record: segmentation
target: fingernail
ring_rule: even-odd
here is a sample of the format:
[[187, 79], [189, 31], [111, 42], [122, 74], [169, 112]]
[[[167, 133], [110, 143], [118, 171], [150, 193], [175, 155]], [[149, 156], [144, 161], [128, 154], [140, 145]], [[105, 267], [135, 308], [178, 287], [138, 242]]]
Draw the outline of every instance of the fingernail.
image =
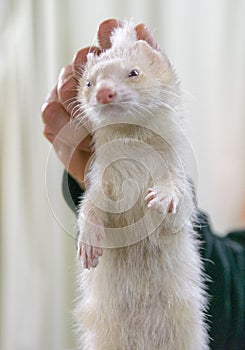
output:
[[62, 80], [63, 76], [65, 72], [65, 67], [63, 67], [60, 72], [58, 76], [58, 80]]
[[46, 101], [42, 104], [41, 109], [42, 114], [48, 105], [49, 103], [49, 102], [45, 100]]
[[71, 74], [72, 76], [72, 66], [70, 65], [63, 67], [60, 72], [58, 78], [58, 80], [63, 80], [70, 76]]

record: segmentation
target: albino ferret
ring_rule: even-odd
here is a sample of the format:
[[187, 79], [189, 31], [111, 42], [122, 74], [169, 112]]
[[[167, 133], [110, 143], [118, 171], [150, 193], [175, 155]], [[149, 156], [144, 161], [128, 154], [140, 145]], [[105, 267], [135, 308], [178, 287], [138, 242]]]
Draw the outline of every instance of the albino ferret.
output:
[[165, 55], [149, 46], [147, 42], [137, 39], [133, 24], [127, 22], [115, 29], [110, 38], [112, 46], [98, 56], [89, 54], [79, 82], [78, 95], [83, 118], [91, 123], [94, 136], [94, 148], [95, 154], [88, 173], [88, 188], [80, 206], [78, 222], [79, 229], [78, 254], [81, 261], [79, 276], [81, 299], [76, 309], [76, 319], [81, 335], [81, 350], [208, 350], [208, 340], [204, 314], [206, 302], [203, 284], [202, 266], [198, 251], [198, 243], [193, 229], [194, 201], [186, 173], [185, 158], [186, 140], [182, 132], [183, 116], [179, 84], [172, 66]]

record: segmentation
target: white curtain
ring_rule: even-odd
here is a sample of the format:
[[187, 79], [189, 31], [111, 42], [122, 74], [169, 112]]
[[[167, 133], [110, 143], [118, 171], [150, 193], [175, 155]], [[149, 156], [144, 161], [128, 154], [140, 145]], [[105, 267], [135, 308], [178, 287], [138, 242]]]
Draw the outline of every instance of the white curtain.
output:
[[6, 350], [50, 350], [73, 349], [75, 345], [72, 329], [71, 311], [75, 288], [74, 216], [66, 207], [61, 194], [62, 167], [56, 159], [42, 135], [42, 124], [40, 116], [40, 108], [46, 94], [53, 84], [61, 67], [69, 63], [77, 49], [93, 43], [98, 23], [106, 18], [114, 17], [122, 19], [133, 17], [136, 22], [144, 22], [155, 31], [156, 38], [174, 63], [183, 82], [187, 107], [190, 141], [195, 152], [198, 175], [196, 181], [200, 206], [210, 213], [215, 228], [222, 233], [231, 229], [240, 227], [245, 223], [242, 214], [245, 203], [245, 101], [244, 97], [245, 81], [245, 2], [241, 0], [208, 0], [204, 1], [188, 0], [127, 0], [123, 1], [103, 0], [82, 1], [78, 0], [0, 0], [0, 75], [1, 79], [0, 110], [0, 152], [1, 264], [1, 325], [0, 348]]

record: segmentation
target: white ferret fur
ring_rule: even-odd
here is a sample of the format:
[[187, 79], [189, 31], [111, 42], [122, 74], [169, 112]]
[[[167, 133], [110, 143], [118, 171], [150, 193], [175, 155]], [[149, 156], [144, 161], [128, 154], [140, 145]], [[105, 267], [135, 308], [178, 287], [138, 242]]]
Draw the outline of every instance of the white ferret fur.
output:
[[89, 54], [79, 82], [78, 97], [83, 115], [91, 123], [94, 134], [94, 144], [95, 156], [88, 173], [88, 186], [79, 210], [78, 224], [79, 228], [78, 255], [81, 261], [79, 276], [81, 299], [75, 310], [77, 324], [81, 334], [81, 350], [208, 350], [208, 340], [204, 314], [206, 301], [203, 283], [202, 265], [198, 251], [199, 245], [193, 229], [193, 219], [195, 205], [185, 169], [185, 155], [186, 141], [182, 131], [183, 117], [179, 84], [172, 66], [164, 54], [152, 48], [147, 42], [137, 39], [133, 23], [126, 22], [123, 26], [116, 28], [111, 35], [112, 46], [98, 56]]

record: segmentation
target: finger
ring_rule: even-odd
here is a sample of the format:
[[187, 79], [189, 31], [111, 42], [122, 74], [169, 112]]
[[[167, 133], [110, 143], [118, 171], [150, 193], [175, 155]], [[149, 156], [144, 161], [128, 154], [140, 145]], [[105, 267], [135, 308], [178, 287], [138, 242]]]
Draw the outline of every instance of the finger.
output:
[[68, 171], [76, 181], [80, 184], [82, 188], [86, 187], [85, 179], [84, 177], [87, 171], [87, 165], [90, 159], [91, 155], [91, 153], [83, 151], [82, 151], [77, 148], [68, 158], [68, 161], [67, 159], [63, 161], [63, 162], [65, 166]]
[[111, 34], [116, 27], [122, 26], [122, 22], [118, 20], [114, 19], [109, 19], [105, 21], [104, 21], [99, 25], [97, 37], [98, 38], [98, 42], [102, 50], [105, 50], [111, 47], [111, 43], [110, 38]]
[[101, 49], [95, 46], [91, 46], [91, 47], [84, 48], [80, 50], [74, 55], [73, 60], [73, 64], [72, 68], [74, 76], [77, 78], [81, 77], [85, 63], [87, 62], [87, 57], [88, 53], [93, 53], [97, 55], [98, 55], [101, 53]]
[[57, 84], [55, 84], [55, 85], [51, 90], [46, 97], [44, 101], [44, 103], [42, 107], [42, 111], [43, 110], [47, 103], [54, 101], [57, 101], [58, 102]]
[[68, 76], [72, 75], [72, 67], [70, 64], [69, 66], [63, 67], [60, 72], [59, 74], [58, 81], [55, 85], [53, 89], [49, 92], [45, 99], [44, 105], [45, 104], [48, 102], [57, 101], [57, 102], [59, 101], [58, 90], [57, 92], [58, 83], [61, 81], [67, 80]]
[[58, 149], [61, 142], [66, 145], [73, 149], [75, 148], [76, 150], [83, 151], [90, 154], [92, 145], [91, 135], [90, 135], [88, 130], [83, 128], [76, 130], [76, 124], [72, 125], [70, 122], [70, 114], [64, 109], [62, 105], [58, 102], [53, 101], [43, 105], [42, 117], [44, 124], [44, 135], [50, 142], [54, 144], [54, 147]]
[[59, 81], [57, 87], [57, 91], [59, 100], [66, 111], [73, 117], [77, 116], [78, 110], [78, 102], [76, 96], [77, 98], [77, 82], [74, 76], [70, 75], [68, 78]]
[[63, 67], [60, 72], [58, 78], [58, 80], [64, 80], [66, 79], [73, 74], [72, 65], [68, 65], [64, 67]]
[[154, 38], [150, 31], [145, 24], [138, 24], [135, 28], [135, 29], [137, 36], [138, 40], [143, 40], [147, 42], [153, 49], [160, 51], [160, 47], [158, 43]]
[[53, 101], [51, 102], [46, 102], [42, 107], [42, 117], [44, 124], [44, 134], [47, 139], [52, 143], [53, 143], [56, 136], [59, 132], [70, 119], [69, 115], [59, 102]]

